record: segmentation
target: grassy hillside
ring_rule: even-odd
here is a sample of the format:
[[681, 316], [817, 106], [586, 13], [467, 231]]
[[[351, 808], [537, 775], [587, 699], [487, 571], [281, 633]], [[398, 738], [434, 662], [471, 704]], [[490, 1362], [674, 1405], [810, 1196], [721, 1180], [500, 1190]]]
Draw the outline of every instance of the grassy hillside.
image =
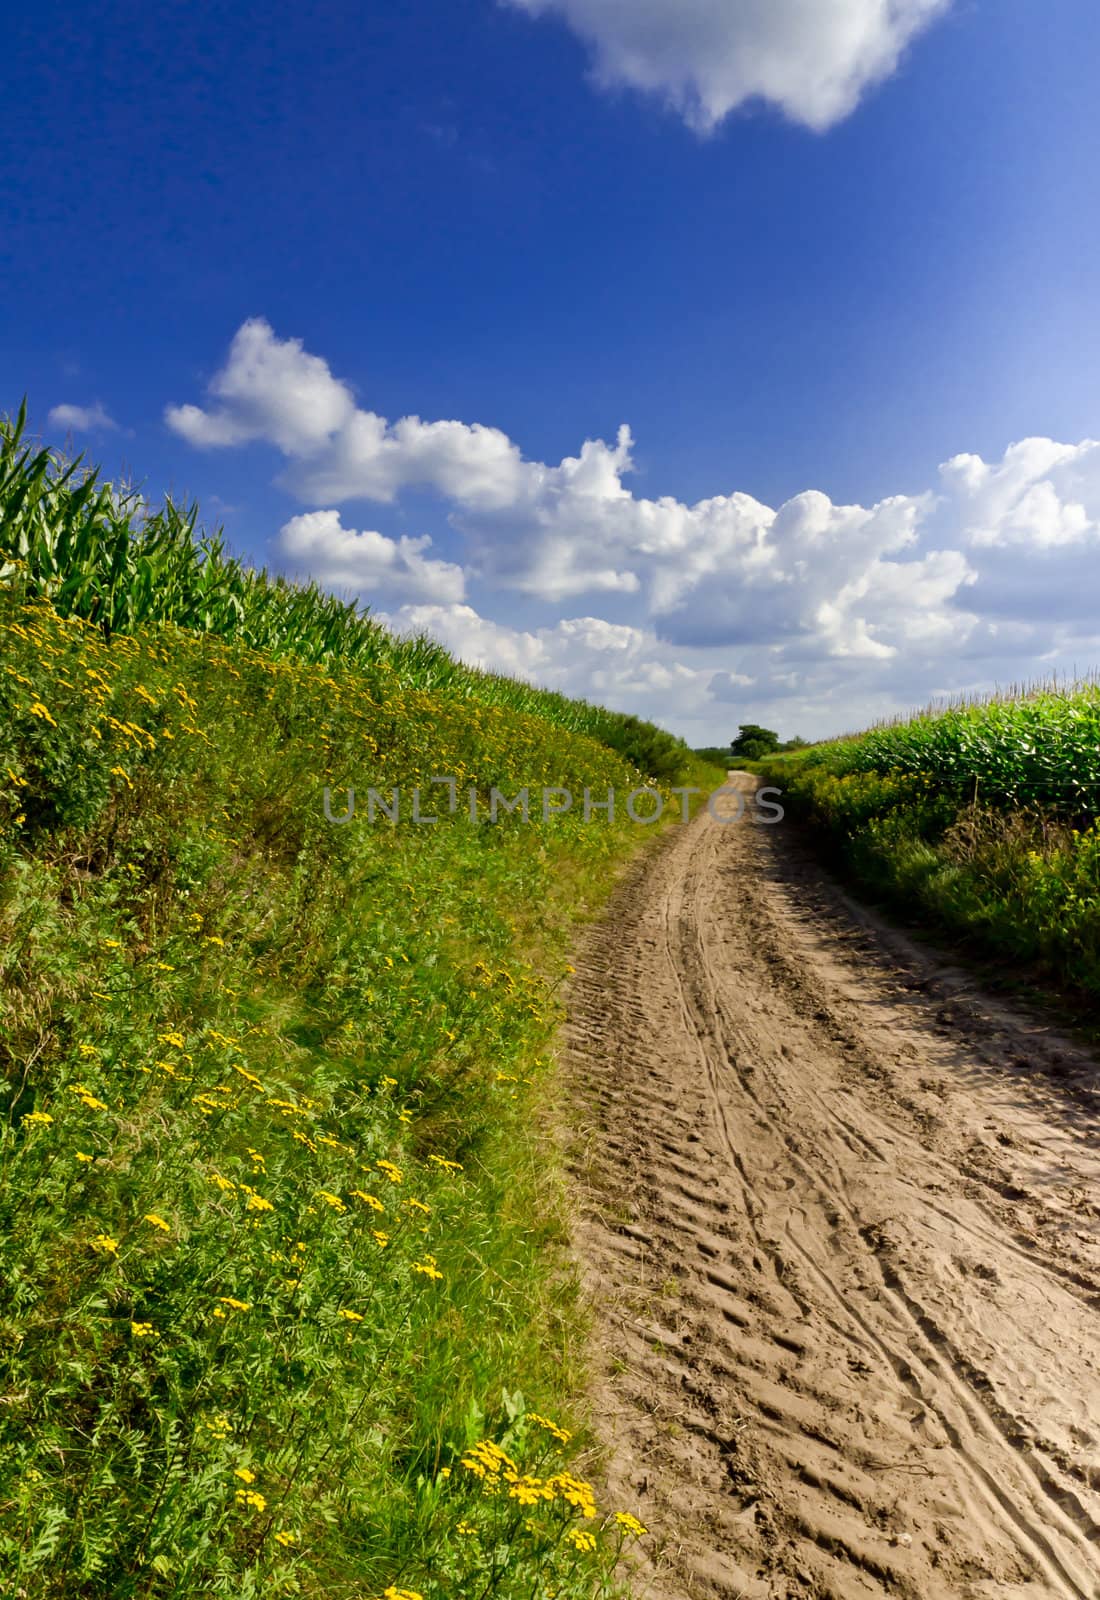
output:
[[[2, 498], [8, 559], [0, 613], [0, 1568], [24, 1596], [323, 1596], [330, 1600], [606, 1594], [620, 1542], [639, 1535], [630, 1508], [597, 1501], [579, 1407], [583, 1341], [566, 1253], [563, 1189], [543, 1123], [554, 1084], [548, 1056], [571, 930], [603, 898], [618, 864], [650, 834], [621, 817], [485, 815], [491, 786], [630, 791], [640, 772], [590, 729], [622, 730], [624, 721], [461, 668], [324, 599], [232, 567], [241, 606], [196, 614], [196, 586], [212, 581], [209, 550], [189, 568], [182, 533], [157, 543], [130, 520], [106, 550], [66, 542], [98, 494], [101, 529], [115, 501], [8, 453]], [[324, 785], [339, 816], [347, 786], [403, 791], [402, 821], [325, 820]], [[462, 801], [452, 814], [437, 775], [455, 776]], [[413, 785], [436, 824], [409, 821]]]
[[48, 598], [56, 611], [92, 622], [107, 636], [163, 621], [244, 643], [273, 657], [353, 667], [378, 681], [526, 713], [607, 744], [644, 774], [669, 784], [695, 781], [701, 766], [683, 741], [641, 719], [535, 687], [521, 680], [468, 668], [429, 637], [397, 638], [354, 603], [342, 601], [311, 584], [296, 584], [247, 566], [227, 552], [221, 533], [200, 531], [197, 507], [166, 502], [153, 510], [134, 492], [100, 481], [96, 473], [25, 440], [25, 410], [13, 421], [0, 420], [0, 583], [26, 600]]
[[1090, 1007], [1100, 995], [1100, 688], [1091, 684], [1072, 689], [1049, 689], [933, 713], [756, 765], [783, 793], [789, 813], [809, 823], [834, 860], [869, 887], [940, 930], [961, 938], [979, 955], [1012, 961], [1016, 969], [1063, 988], [1078, 1002]]

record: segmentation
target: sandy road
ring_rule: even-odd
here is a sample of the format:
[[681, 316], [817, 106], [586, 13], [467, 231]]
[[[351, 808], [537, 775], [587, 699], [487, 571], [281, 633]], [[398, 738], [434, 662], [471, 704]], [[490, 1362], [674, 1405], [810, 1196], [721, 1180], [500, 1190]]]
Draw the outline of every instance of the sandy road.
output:
[[1040, 1024], [976, 992], [972, 982], [862, 913], [812, 865], [789, 826], [721, 825], [706, 816], [671, 830], [617, 894], [609, 915], [590, 934], [573, 983], [564, 1055], [582, 1126], [573, 1165], [584, 1203], [577, 1241], [607, 1362], [598, 1390], [618, 1503], [636, 1507], [663, 1548], [638, 1568], [637, 1593], [657, 1597], [877, 1597], [1096, 1600], [1100, 1582], [1100, 1067]]

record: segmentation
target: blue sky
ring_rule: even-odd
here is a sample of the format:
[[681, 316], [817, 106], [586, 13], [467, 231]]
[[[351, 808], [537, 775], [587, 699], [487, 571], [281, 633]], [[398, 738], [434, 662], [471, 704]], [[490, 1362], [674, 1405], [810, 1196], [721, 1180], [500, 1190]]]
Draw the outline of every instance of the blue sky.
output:
[[3, 65], [0, 410], [28, 395], [35, 428], [162, 492], [191, 492], [247, 556], [357, 593], [399, 627], [427, 627], [468, 657], [647, 713], [699, 743], [728, 738], [742, 717], [813, 736], [942, 694], [1100, 660], [1089, 594], [1100, 575], [1100, 437], [1096, 67], [1100, 20], [1087, 0], [617, 0], [405, 0], [401, 7], [275, 4], [263, 9], [105, 4], [95, 19], [49, 3], [8, 19]]

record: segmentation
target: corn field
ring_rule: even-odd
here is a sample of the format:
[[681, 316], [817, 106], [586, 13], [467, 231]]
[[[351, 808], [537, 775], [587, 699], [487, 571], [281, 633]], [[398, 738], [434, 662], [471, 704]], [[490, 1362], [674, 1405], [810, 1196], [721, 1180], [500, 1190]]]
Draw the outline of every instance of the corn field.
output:
[[650, 723], [511, 678], [469, 667], [428, 636], [397, 637], [375, 622], [363, 605], [249, 566], [228, 552], [222, 532], [200, 529], [197, 505], [178, 505], [169, 498], [153, 509], [135, 491], [101, 481], [97, 472], [27, 439], [25, 402], [15, 420], [0, 419], [0, 585], [25, 601], [48, 599], [59, 614], [92, 622], [106, 637], [164, 623], [240, 642], [276, 658], [293, 656], [312, 664], [344, 665], [400, 686], [525, 712], [609, 746], [646, 775], [670, 783], [686, 779], [697, 766], [685, 743]]
[[855, 738], [822, 746], [812, 757], [836, 773], [890, 773], [927, 780], [939, 791], [961, 801], [973, 801], [1001, 809], [1037, 809], [1070, 822], [1089, 824], [1100, 817], [1100, 685], [1086, 684], [1070, 689], [1034, 692], [1023, 698], [960, 706], [891, 726], [875, 728]]

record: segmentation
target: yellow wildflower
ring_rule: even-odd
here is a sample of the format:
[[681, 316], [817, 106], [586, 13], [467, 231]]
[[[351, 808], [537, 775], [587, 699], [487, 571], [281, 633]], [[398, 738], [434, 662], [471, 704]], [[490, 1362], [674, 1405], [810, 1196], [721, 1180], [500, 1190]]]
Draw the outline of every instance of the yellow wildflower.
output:
[[245, 1507], [261, 1512], [266, 1509], [266, 1500], [264, 1496], [256, 1491], [245, 1489], [238, 1489], [235, 1496], [237, 1502]]
[[361, 1323], [364, 1319], [361, 1314], [345, 1308], [340, 1308], [338, 1314], [346, 1320], [356, 1323]]
[[245, 1312], [251, 1309], [251, 1303], [247, 1303], [230, 1296], [219, 1296], [220, 1303], [238, 1311]]
[[352, 1196], [360, 1199], [373, 1210], [377, 1212], [384, 1212], [385, 1208], [378, 1198], [370, 1193], [355, 1189], [350, 1192]]
[[36, 700], [31, 705], [29, 709], [30, 714], [48, 722], [53, 727], [57, 728], [57, 723], [45, 706], [41, 702]]
[[91, 1247], [101, 1254], [117, 1255], [119, 1247], [118, 1241], [110, 1236], [100, 1233], [91, 1242]]
[[551, 1419], [534, 1412], [527, 1412], [528, 1421], [544, 1429], [551, 1434], [562, 1444], [568, 1443], [572, 1437], [571, 1433], [554, 1423]]
[[640, 1537], [646, 1534], [647, 1530], [636, 1517], [626, 1512], [617, 1512], [614, 1519], [625, 1532], [635, 1537]]
[[580, 1529], [569, 1529], [568, 1535], [575, 1549], [580, 1552], [587, 1553], [595, 1550], [596, 1546], [595, 1536], [586, 1530]]
[[132, 1336], [136, 1338], [153, 1338], [157, 1337], [155, 1332], [151, 1323], [143, 1322], [131, 1321], [130, 1327]]
[[423, 1262], [413, 1262], [412, 1270], [425, 1276], [432, 1280], [442, 1279], [443, 1275], [438, 1269], [434, 1256], [427, 1254]]
[[171, 1231], [170, 1225], [159, 1215], [155, 1213], [149, 1213], [144, 1215], [143, 1219], [158, 1229], [167, 1233]]
[[242, 1466], [234, 1469], [234, 1475], [241, 1479], [244, 1483], [249, 1485], [255, 1482], [257, 1476], [252, 1470], [247, 1467]]
[[31, 1126], [47, 1126], [53, 1123], [53, 1116], [44, 1112], [34, 1111], [29, 1113], [22, 1119], [24, 1124]]

